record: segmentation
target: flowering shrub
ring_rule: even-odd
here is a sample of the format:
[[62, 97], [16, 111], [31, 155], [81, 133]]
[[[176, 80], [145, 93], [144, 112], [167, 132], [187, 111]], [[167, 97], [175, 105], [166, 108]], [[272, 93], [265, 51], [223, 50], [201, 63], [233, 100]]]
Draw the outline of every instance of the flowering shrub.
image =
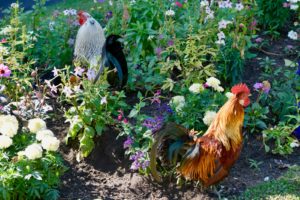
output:
[[[221, 82], [214, 77], [209, 77], [205, 83], [194, 83], [188, 88], [183, 87], [180, 92], [181, 96], [175, 96], [170, 100], [170, 105], [173, 111], [173, 114], [169, 116], [168, 120], [184, 126], [189, 130], [194, 129], [201, 133], [205, 132], [210, 124], [213, 120], [220, 106], [224, 104], [226, 100], [226, 96], [222, 92], [225, 90], [220, 86]], [[227, 97], [230, 98], [230, 96]]]
[[[124, 91], [109, 91], [109, 86], [105, 79], [106, 75], [103, 75], [98, 83], [94, 84], [93, 81], [95, 77], [95, 71], [92, 69], [87, 70], [77, 66], [72, 73], [69, 65], [63, 70], [54, 69], [54, 78], [51, 80], [46, 80], [48, 92], [56, 95], [59, 90], [61, 92], [60, 101], [69, 105], [71, 105], [65, 111], [66, 122], [70, 122], [70, 126], [67, 137], [67, 143], [69, 139], [75, 139], [79, 141], [79, 145], [80, 151], [77, 156], [77, 160], [79, 161], [84, 157], [86, 157], [90, 154], [94, 147], [94, 140], [95, 136], [100, 136], [103, 132], [106, 126], [112, 125], [115, 123], [113, 118], [118, 115], [118, 110], [126, 107], [126, 103], [124, 101], [125, 96]], [[62, 82], [62, 83], [56, 86], [52, 82], [59, 76]]]
[[19, 14], [19, 6], [11, 6], [11, 14], [8, 25], [4, 26], [0, 26], [0, 85], [1, 87], [5, 86], [0, 93], [6, 96], [8, 102], [10, 99], [18, 101], [20, 97], [26, 94], [30, 94], [32, 90], [32, 86], [31, 83], [32, 77], [28, 76], [31, 70], [30, 69], [34, 63], [34, 60], [28, 59], [28, 53], [33, 47], [34, 40], [36, 39], [32, 33], [27, 30], [25, 25], [20, 21]]
[[[162, 104], [159, 99], [160, 97], [160, 91], [155, 93], [154, 97], [149, 97], [147, 98], [143, 97], [141, 93], [138, 93], [139, 103], [136, 104], [129, 114], [127, 119], [121, 110], [118, 118], [122, 131], [119, 135], [122, 136], [126, 136], [127, 139], [124, 143], [125, 154], [130, 156], [128, 157], [132, 162], [131, 166], [131, 170], [137, 170], [143, 173], [149, 173], [149, 169], [148, 167], [150, 158], [149, 157], [149, 152], [154, 140], [154, 136], [158, 130], [160, 130], [169, 112], [171, 112], [169, 107], [165, 104]], [[158, 105], [158, 114], [154, 117], [150, 117], [142, 112], [142, 109], [146, 106], [148, 101], [149, 101]], [[128, 118], [133, 120], [129, 121]]]
[[60, 178], [66, 169], [61, 158], [57, 152], [60, 142], [54, 135], [52, 131], [47, 129], [46, 124], [42, 119], [31, 119], [28, 123], [28, 127], [20, 127], [16, 117], [9, 115], [0, 115], [0, 187], [0, 199], [58, 199], [59, 197], [58, 189], [60, 182]]

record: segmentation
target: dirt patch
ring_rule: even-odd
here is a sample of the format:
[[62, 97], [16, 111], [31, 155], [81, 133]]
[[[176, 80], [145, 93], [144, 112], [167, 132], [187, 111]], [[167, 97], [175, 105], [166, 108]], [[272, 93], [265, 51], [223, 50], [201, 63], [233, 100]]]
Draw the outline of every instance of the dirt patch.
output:
[[[69, 169], [62, 179], [63, 183], [61, 187], [61, 199], [93, 199], [97, 198], [110, 199], [206, 199], [216, 199], [217, 195], [210, 190], [204, 190], [192, 184], [188, 184], [180, 187], [175, 184], [175, 179], [166, 179], [162, 185], [160, 185], [151, 180], [151, 177], [145, 177], [130, 171], [130, 163], [128, 158], [124, 154], [122, 137], [116, 141], [117, 132], [107, 130], [103, 136], [97, 138], [96, 147], [89, 157], [84, 161], [78, 164], [75, 160], [76, 151], [62, 144], [62, 152], [63, 156]], [[300, 149], [298, 149], [290, 156], [283, 157], [265, 153], [263, 147], [262, 142], [252, 136], [245, 140], [241, 156], [232, 169], [229, 176], [216, 187], [223, 197], [237, 196], [248, 187], [263, 182], [267, 176], [271, 180], [276, 178], [286, 171], [288, 165], [300, 164], [299, 153], [300, 155]], [[262, 161], [258, 169], [250, 168], [249, 158], [258, 161]]]

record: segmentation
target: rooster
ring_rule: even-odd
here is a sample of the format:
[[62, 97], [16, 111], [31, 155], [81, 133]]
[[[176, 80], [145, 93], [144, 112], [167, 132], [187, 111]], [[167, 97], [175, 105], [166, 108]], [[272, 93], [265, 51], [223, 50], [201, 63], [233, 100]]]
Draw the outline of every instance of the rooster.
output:
[[[78, 21], [81, 27], [78, 31], [76, 38], [74, 54], [76, 58], [80, 59], [84, 59], [88, 61], [90, 65], [94, 67], [99, 64], [98, 60], [101, 58], [100, 68], [93, 82], [96, 83], [104, 69], [104, 67], [108, 67], [111, 70], [116, 70], [119, 81], [119, 86], [122, 87], [127, 83], [128, 71], [126, 59], [123, 50], [122, 45], [120, 41], [121, 37], [116, 35], [110, 35], [106, 38], [104, 34], [104, 31], [99, 23], [89, 14], [86, 12], [80, 11], [77, 13], [78, 17]], [[112, 85], [116, 84], [113, 78], [110, 78], [115, 74], [108, 74], [108, 82]]]
[[[248, 106], [250, 102], [249, 98], [250, 92], [249, 88], [244, 84], [237, 84], [230, 90], [234, 95], [221, 107], [215, 118], [203, 136], [197, 137], [194, 130], [190, 131], [179, 125], [173, 123], [169, 123], [157, 133], [150, 155], [150, 166], [152, 174], [157, 181], [162, 182], [161, 177], [158, 173], [156, 167], [156, 163], [158, 148], [160, 146], [167, 146], [168, 150], [168, 160], [176, 164], [179, 157], [180, 159], [180, 164], [176, 170], [184, 177], [189, 180], [198, 180], [202, 182], [205, 187], [213, 185], [224, 179], [228, 174], [231, 167], [239, 157], [241, 151], [243, 138], [242, 131], [242, 127], [244, 119], [244, 107]], [[165, 145], [161, 145], [163, 141]]]

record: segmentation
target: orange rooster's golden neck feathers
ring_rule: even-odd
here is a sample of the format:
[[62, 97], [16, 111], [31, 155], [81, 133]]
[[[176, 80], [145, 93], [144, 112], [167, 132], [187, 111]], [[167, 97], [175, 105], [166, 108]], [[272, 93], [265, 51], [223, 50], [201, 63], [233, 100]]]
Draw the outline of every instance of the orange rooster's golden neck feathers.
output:
[[232, 147], [235, 151], [241, 143], [242, 142], [242, 138], [241, 129], [244, 119], [244, 109], [242, 105], [240, 103], [240, 99], [239, 99], [236, 94], [235, 96], [231, 97], [221, 108], [217, 114], [217, 115], [205, 134], [215, 138], [221, 142], [222, 144], [226, 149], [228, 152]]

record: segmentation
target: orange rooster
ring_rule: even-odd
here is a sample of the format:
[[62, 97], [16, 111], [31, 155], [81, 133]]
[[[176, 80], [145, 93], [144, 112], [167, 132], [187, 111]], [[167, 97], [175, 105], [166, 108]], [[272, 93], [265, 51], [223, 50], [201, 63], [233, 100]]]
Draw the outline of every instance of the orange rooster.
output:
[[156, 169], [156, 160], [158, 148], [164, 140], [164, 146], [168, 145], [168, 159], [173, 161], [176, 165], [177, 159], [181, 154], [180, 166], [177, 169], [182, 176], [189, 180], [198, 180], [202, 182], [205, 187], [207, 187], [217, 183], [224, 179], [228, 174], [231, 167], [235, 162], [239, 156], [241, 151], [243, 138], [242, 133], [242, 127], [244, 119], [244, 107], [248, 106], [250, 102], [249, 98], [250, 92], [249, 88], [244, 84], [237, 84], [230, 90], [234, 95], [221, 107], [215, 118], [204, 135], [200, 137], [195, 136], [196, 130], [189, 131], [183, 127], [172, 123], [166, 125], [161, 131], [157, 133], [156, 138], [151, 150], [151, 158], [150, 165], [151, 171], [155, 179], [160, 182], [161, 178]]

